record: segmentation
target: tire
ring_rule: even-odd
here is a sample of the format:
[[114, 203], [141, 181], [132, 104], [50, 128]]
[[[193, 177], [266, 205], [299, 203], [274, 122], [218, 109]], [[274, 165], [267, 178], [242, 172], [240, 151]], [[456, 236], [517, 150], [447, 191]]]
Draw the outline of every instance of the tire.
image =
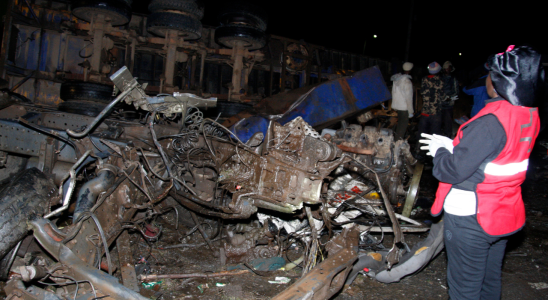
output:
[[166, 37], [167, 30], [175, 30], [179, 31], [179, 34], [183, 36], [185, 40], [193, 40], [201, 38], [202, 32], [202, 25], [199, 20], [188, 15], [170, 12], [157, 12], [149, 15], [147, 22], [147, 32], [163, 37]]
[[101, 113], [101, 112], [107, 105], [103, 103], [92, 102], [88, 101], [68, 101], [66, 102], [62, 102], [58, 107], [59, 110], [64, 112], [76, 114], [84, 115], [92, 117], [95, 117]]
[[60, 91], [60, 98], [66, 101], [77, 100], [81, 100], [99, 102], [107, 104], [111, 102], [114, 98], [112, 95], [113, 87], [108, 85], [90, 82], [70, 81], [62, 84]]
[[225, 118], [233, 116], [243, 111], [250, 110], [254, 109], [252, 105], [251, 105], [240, 103], [224, 101], [218, 101], [217, 104], [216, 108], [218, 113], [216, 114], [221, 113], [221, 118]]
[[246, 25], [257, 29], [264, 32], [267, 27], [267, 17], [265, 12], [261, 9], [255, 6], [249, 4], [243, 3], [236, 3], [234, 4], [230, 4], [224, 7], [218, 17], [219, 22], [223, 25], [227, 25], [231, 24], [236, 25]]
[[160, 12], [164, 10], [172, 10], [181, 11], [193, 15], [196, 19], [201, 20], [204, 15], [204, 9], [203, 5], [199, 5], [197, 2], [189, 0], [184, 0], [180, 1], [174, 0], [153, 0], [148, 7], [149, 11], [152, 13]]
[[130, 3], [132, 1], [114, 0], [78, 0], [72, 2], [72, 12], [76, 17], [84, 20], [90, 23], [94, 15], [99, 13], [104, 14], [109, 22], [110, 21], [113, 26], [118, 26], [126, 24], [130, 21], [132, 16]]
[[250, 50], [256, 50], [262, 48], [266, 45], [266, 36], [264, 32], [260, 31], [255, 28], [247, 26], [233, 25], [225, 25], [216, 29], [215, 34], [215, 39], [217, 43], [224, 46], [228, 48], [234, 48], [236, 42], [241, 41], [245, 43], [244, 47]]
[[35, 168], [31, 168], [23, 171], [3, 190], [0, 196], [0, 258], [3, 258], [21, 239], [27, 235], [27, 221], [37, 217], [41, 217], [47, 210], [49, 200], [49, 196], [55, 195], [56, 189], [52, 182], [48, 179], [44, 173]]
[[26, 167], [29, 158], [13, 154], [8, 154], [5, 166], [6, 167], [0, 168], [0, 185], [2, 186], [5, 184], [9, 183], [14, 176], [23, 171]]

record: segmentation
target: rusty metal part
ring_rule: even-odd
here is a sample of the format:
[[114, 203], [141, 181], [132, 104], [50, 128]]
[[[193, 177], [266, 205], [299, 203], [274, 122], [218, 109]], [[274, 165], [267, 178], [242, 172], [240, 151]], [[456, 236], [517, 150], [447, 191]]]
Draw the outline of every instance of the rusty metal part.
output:
[[55, 236], [50, 235], [46, 229], [47, 227], [56, 228], [48, 219], [39, 218], [29, 222], [29, 226], [33, 229], [35, 237], [45, 250], [49, 252], [54, 258], [69, 268], [69, 274], [77, 280], [85, 280], [89, 281], [99, 290], [104, 294], [116, 299], [126, 300], [137, 299], [145, 300], [146, 298], [126, 287], [118, 283], [116, 278], [109, 275], [97, 269], [90, 267], [80, 259], [66, 246], [56, 240]]
[[272, 120], [267, 131], [261, 156], [250, 149], [219, 141], [215, 141], [212, 145], [216, 153], [216, 161], [219, 166], [219, 184], [233, 194], [232, 201], [229, 205], [233, 213], [238, 213], [244, 201], [252, 201], [257, 206], [289, 213], [301, 208], [303, 203], [314, 204], [320, 202], [320, 195], [323, 179], [343, 161], [337, 159], [343, 152], [330, 143], [319, 138], [319, 134], [312, 129], [302, 118], [297, 118], [283, 126]]
[[338, 292], [344, 285], [347, 276], [352, 270], [352, 265], [359, 258], [357, 256], [359, 231], [356, 226], [350, 229], [346, 229], [340, 234], [332, 239], [326, 246], [328, 253], [328, 258], [322, 262], [313, 269], [304, 277], [298, 280], [287, 289], [273, 298], [273, 300], [292, 299], [329, 299]]
[[7, 295], [5, 299], [14, 300], [41, 300], [45, 299], [52, 300], [62, 300], [57, 295], [49, 291], [33, 286], [26, 288], [24, 284], [21, 280], [15, 279], [10, 279], [7, 283], [4, 290]]
[[[356, 154], [355, 159], [369, 168], [369, 170], [354, 162], [344, 165], [347, 170], [358, 173], [363, 177], [374, 182], [378, 175], [384, 191], [386, 191], [391, 203], [395, 205], [400, 203], [402, 196], [406, 195], [403, 184], [407, 178], [413, 174], [411, 167], [416, 163], [410, 152], [409, 144], [403, 140], [394, 141], [392, 130], [384, 128], [379, 129], [374, 127], [367, 126], [363, 128], [359, 125], [351, 124], [342, 129], [337, 131], [335, 135], [332, 139], [337, 146], [347, 152]], [[376, 171], [376, 176], [371, 170]]]
[[374, 150], [368, 149], [364, 149], [356, 147], [352, 147], [343, 145], [337, 145], [338, 148], [346, 152], [354, 153], [357, 154], [372, 155], [376, 152]]
[[423, 163], [416, 163], [414, 171], [413, 176], [410, 182], [407, 194], [406, 200], [402, 214], [403, 216], [408, 217], [411, 215], [411, 212], [414, 205], [418, 196], [419, 186], [420, 181], [424, 167]]
[[171, 279], [194, 278], [210, 278], [230, 276], [245, 275], [252, 272], [248, 270], [238, 270], [236, 271], [225, 271], [214, 273], [201, 273], [179, 274], [173, 274], [157, 275], [153, 274], [149, 275], [140, 275], [139, 279], [146, 282], [152, 281], [156, 281], [162, 279]]
[[116, 241], [117, 251], [118, 251], [120, 267], [122, 279], [123, 284], [130, 289], [137, 292], [139, 291], [139, 284], [137, 280], [137, 276], [133, 262], [133, 255], [129, 238], [129, 234], [125, 229], [120, 235]]
[[172, 190], [169, 194], [175, 199], [182, 205], [195, 212], [206, 215], [214, 217], [219, 217], [225, 219], [245, 219], [250, 217], [256, 210], [256, 206], [255, 208], [251, 207], [249, 201], [245, 207], [247, 209], [243, 209], [240, 213], [233, 214], [209, 210], [202, 206], [190, 200], [186, 197], [180, 195]]
[[279, 251], [279, 247], [273, 243], [273, 239], [265, 237], [269, 227], [266, 225], [265, 227], [253, 228], [242, 234], [236, 234], [230, 231], [228, 241], [223, 244], [224, 251], [220, 254], [224, 256], [225, 262], [232, 263], [236, 263], [247, 262], [257, 258], [268, 258], [276, 256]]
[[[387, 263], [387, 268], [389, 269], [395, 264], [399, 261], [399, 245], [404, 243], [404, 239], [399, 223], [388, 198], [381, 185], [379, 177], [375, 171], [371, 170], [374, 174], [376, 178], [385, 206], [385, 208], [392, 224], [393, 231], [395, 236], [392, 247], [386, 257]], [[359, 164], [369, 169], [369, 167], [358, 161], [354, 160]]]

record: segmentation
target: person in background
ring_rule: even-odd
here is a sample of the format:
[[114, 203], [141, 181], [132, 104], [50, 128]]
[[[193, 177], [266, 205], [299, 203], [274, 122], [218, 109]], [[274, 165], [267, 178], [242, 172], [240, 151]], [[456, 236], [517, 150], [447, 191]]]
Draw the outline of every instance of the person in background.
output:
[[413, 107], [413, 86], [411, 81], [412, 77], [409, 74], [413, 67], [413, 63], [407, 62], [402, 65], [403, 73], [396, 74], [391, 77], [391, 81], [393, 81], [392, 94], [392, 102], [391, 106], [397, 113], [398, 120], [395, 131], [396, 140], [404, 138], [407, 128], [409, 120], [408, 119], [413, 117], [414, 110]]
[[420, 115], [420, 119], [417, 132], [417, 140], [419, 139], [422, 133], [435, 134], [441, 134], [441, 102], [445, 97], [443, 89], [443, 82], [439, 74], [442, 68], [437, 62], [433, 62], [428, 65], [428, 70], [430, 74], [422, 79], [421, 83], [422, 107], [422, 111]]
[[474, 117], [485, 105], [485, 101], [491, 97], [487, 94], [486, 81], [488, 74], [488, 64], [485, 62], [484, 67], [485, 72], [483, 76], [482, 76], [470, 85], [463, 88], [463, 92], [474, 97], [474, 103], [471, 111], [470, 118]]
[[489, 59], [490, 72], [486, 80], [487, 92], [491, 98], [475, 116], [460, 127], [454, 140], [441, 136], [422, 135], [428, 139], [419, 141], [427, 146], [420, 147], [433, 157], [433, 174], [440, 182], [431, 213], [438, 216], [444, 210], [444, 238], [448, 261], [447, 276], [450, 298], [454, 300], [465, 299], [501, 299], [501, 268], [508, 237], [522, 229], [525, 224], [525, 209], [521, 194], [521, 185], [525, 179], [529, 158], [540, 129], [538, 109], [532, 107], [544, 95], [543, 86], [545, 76], [540, 54], [531, 48], [509, 46], [506, 52], [500, 53]]
[[446, 61], [443, 65], [443, 73], [441, 77], [443, 81], [443, 89], [445, 96], [441, 103], [441, 117], [442, 135], [449, 137], [452, 137], [453, 123], [453, 111], [454, 103], [458, 98], [459, 88], [459, 84], [455, 76], [452, 74], [455, 70], [455, 69], [450, 61]]

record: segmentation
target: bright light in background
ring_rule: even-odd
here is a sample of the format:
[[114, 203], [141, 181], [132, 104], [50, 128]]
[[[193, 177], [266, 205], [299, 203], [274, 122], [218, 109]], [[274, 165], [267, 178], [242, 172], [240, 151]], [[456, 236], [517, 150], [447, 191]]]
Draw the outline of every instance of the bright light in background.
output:
[[373, 35], [374, 38], [377, 38], [377, 35]]
[[462, 53], [459, 53], [459, 56], [462, 56]]

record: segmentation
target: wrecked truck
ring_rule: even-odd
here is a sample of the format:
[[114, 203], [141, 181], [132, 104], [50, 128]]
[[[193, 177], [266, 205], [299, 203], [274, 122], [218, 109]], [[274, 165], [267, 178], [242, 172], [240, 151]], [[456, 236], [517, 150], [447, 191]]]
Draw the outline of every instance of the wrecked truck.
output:
[[[5, 289], [11, 299], [84, 299], [147, 299], [138, 293], [139, 281], [179, 277], [172, 275], [137, 273], [129, 241], [129, 232], [140, 234], [146, 242], [154, 243], [162, 238], [162, 226], [157, 223], [158, 216], [170, 213], [186, 217], [205, 240], [205, 246], [215, 253], [223, 264], [247, 262], [260, 258], [280, 257], [289, 246], [297, 242], [304, 245], [305, 252], [294, 263], [302, 268], [302, 277], [275, 299], [329, 299], [366, 267], [380, 281], [391, 282], [420, 269], [443, 248], [439, 226], [434, 228], [428, 238], [411, 249], [405, 242], [405, 232], [428, 232], [428, 226], [395, 212], [394, 207], [410, 199], [411, 205], [416, 200], [420, 171], [406, 141], [395, 141], [391, 129], [345, 125], [329, 134], [320, 135], [311, 124], [319, 120], [314, 112], [317, 101], [335, 101], [334, 94], [344, 101], [350, 97], [354, 104], [347, 112], [358, 112], [366, 100], [370, 106], [386, 100], [387, 90], [385, 84], [375, 87], [381, 92], [364, 97], [359, 94], [333, 92], [336, 85], [350, 87], [350, 91], [360, 90], [359, 82], [377, 79], [381, 76], [376, 68], [315, 87], [316, 92], [328, 86], [331, 94], [308, 92], [282, 116], [260, 116], [268, 126], [260, 127], [261, 121], [245, 123], [246, 133], [253, 132], [249, 137], [236, 133], [212, 119], [204, 117], [203, 110], [216, 106], [216, 99], [181, 93], [149, 96], [125, 66], [111, 76], [118, 96], [95, 117], [68, 113], [23, 102], [12, 93], [3, 94], [3, 108], [0, 112], [0, 146], [4, 185], [0, 201], [0, 251], [2, 280], [8, 280]], [[201, 220], [225, 220], [217, 236], [209, 236]], [[392, 245], [385, 248], [374, 232], [395, 234]], [[139, 113], [127, 114], [117, 106], [124, 103]], [[117, 265], [113, 261], [111, 248], [116, 244], [118, 254]], [[301, 114], [288, 120], [284, 117], [297, 113]], [[14, 266], [15, 259], [24, 262]]]

